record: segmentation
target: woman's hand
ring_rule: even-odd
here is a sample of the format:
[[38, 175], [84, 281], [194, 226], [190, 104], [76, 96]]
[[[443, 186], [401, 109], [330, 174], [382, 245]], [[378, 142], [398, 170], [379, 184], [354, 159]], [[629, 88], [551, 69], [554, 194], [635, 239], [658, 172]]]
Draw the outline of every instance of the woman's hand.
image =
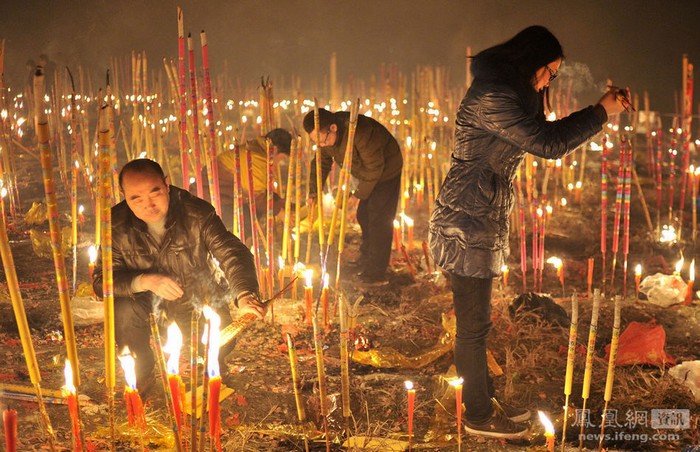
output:
[[629, 109], [634, 109], [630, 101], [630, 93], [628, 88], [623, 89], [617, 87], [611, 86], [606, 94], [600, 99], [598, 103], [603, 106], [609, 116], [620, 113]]

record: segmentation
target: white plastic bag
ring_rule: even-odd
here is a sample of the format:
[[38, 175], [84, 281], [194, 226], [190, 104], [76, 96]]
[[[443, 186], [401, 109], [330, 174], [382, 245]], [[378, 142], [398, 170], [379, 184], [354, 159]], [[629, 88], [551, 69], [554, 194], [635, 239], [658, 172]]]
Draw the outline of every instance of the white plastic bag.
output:
[[700, 403], [700, 360], [693, 361], [688, 361], [680, 364], [669, 369], [668, 373], [690, 389], [695, 399], [695, 402]]
[[72, 299], [71, 304], [72, 314], [73, 312], [74, 325], [79, 326], [86, 326], [101, 323], [104, 319], [104, 304], [94, 296], [84, 296], [78, 295]]
[[687, 285], [679, 275], [669, 275], [658, 273], [650, 276], [643, 279], [640, 284], [640, 292], [646, 295], [650, 303], [665, 307], [684, 302], [687, 289]]

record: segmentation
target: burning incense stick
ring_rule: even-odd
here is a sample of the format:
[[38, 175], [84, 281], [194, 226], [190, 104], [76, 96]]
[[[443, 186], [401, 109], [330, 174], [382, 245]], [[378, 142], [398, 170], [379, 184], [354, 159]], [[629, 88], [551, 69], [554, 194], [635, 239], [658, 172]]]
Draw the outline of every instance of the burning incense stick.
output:
[[[595, 346], [597, 331], [597, 327], [601, 297], [599, 289], [595, 289], [593, 297], [592, 314], [589, 332], [586, 358], [583, 385], [582, 394], [583, 403], [582, 412], [586, 412], [586, 405], [590, 392], [591, 376], [592, 372], [593, 358], [595, 351]], [[581, 424], [579, 439], [579, 449], [581, 449], [583, 444], [583, 431], [585, 423]]]
[[562, 435], [562, 452], [564, 451], [564, 447], [566, 440], [566, 433], [569, 404], [569, 400], [572, 390], [573, 373], [575, 362], [575, 353], [577, 338], [578, 310], [578, 297], [576, 292], [574, 292], [571, 297], [572, 307], [570, 328], [568, 344], [567, 361], [564, 392], [565, 396], [564, 415], [564, 419]]
[[615, 364], [617, 350], [620, 332], [621, 310], [621, 297], [616, 295], [614, 302], [614, 319], [611, 343], [609, 353], [609, 358], [605, 389], [604, 398], [604, 405], [599, 444], [599, 450], [602, 450], [602, 446], [607, 418], [606, 414], [608, 409], [608, 405], [611, 399], [614, 380]]

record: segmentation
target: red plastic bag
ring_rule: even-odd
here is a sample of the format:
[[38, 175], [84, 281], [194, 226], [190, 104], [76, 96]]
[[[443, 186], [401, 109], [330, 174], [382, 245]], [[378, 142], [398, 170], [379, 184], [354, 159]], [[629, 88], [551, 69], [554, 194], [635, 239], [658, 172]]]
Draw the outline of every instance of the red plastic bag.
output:
[[[619, 338], [616, 360], [616, 366], [625, 366], [639, 364], [646, 364], [658, 366], [673, 365], [677, 362], [664, 351], [666, 336], [665, 329], [653, 321], [649, 323], [631, 322], [621, 334]], [[609, 357], [609, 353], [610, 345], [606, 345], [606, 357]]]

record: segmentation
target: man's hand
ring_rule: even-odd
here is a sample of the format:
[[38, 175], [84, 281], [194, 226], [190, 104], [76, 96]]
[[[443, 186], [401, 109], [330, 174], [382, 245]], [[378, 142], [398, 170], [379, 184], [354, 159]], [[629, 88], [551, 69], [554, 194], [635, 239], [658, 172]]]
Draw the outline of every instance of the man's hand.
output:
[[248, 313], [252, 313], [256, 315], [259, 319], [263, 319], [267, 311], [267, 307], [259, 300], [251, 294], [248, 294], [238, 299], [238, 316], [242, 316]]
[[143, 289], [149, 290], [156, 295], [170, 301], [180, 298], [184, 293], [180, 285], [173, 279], [167, 276], [159, 274], [143, 274], [140, 279], [140, 284]]

